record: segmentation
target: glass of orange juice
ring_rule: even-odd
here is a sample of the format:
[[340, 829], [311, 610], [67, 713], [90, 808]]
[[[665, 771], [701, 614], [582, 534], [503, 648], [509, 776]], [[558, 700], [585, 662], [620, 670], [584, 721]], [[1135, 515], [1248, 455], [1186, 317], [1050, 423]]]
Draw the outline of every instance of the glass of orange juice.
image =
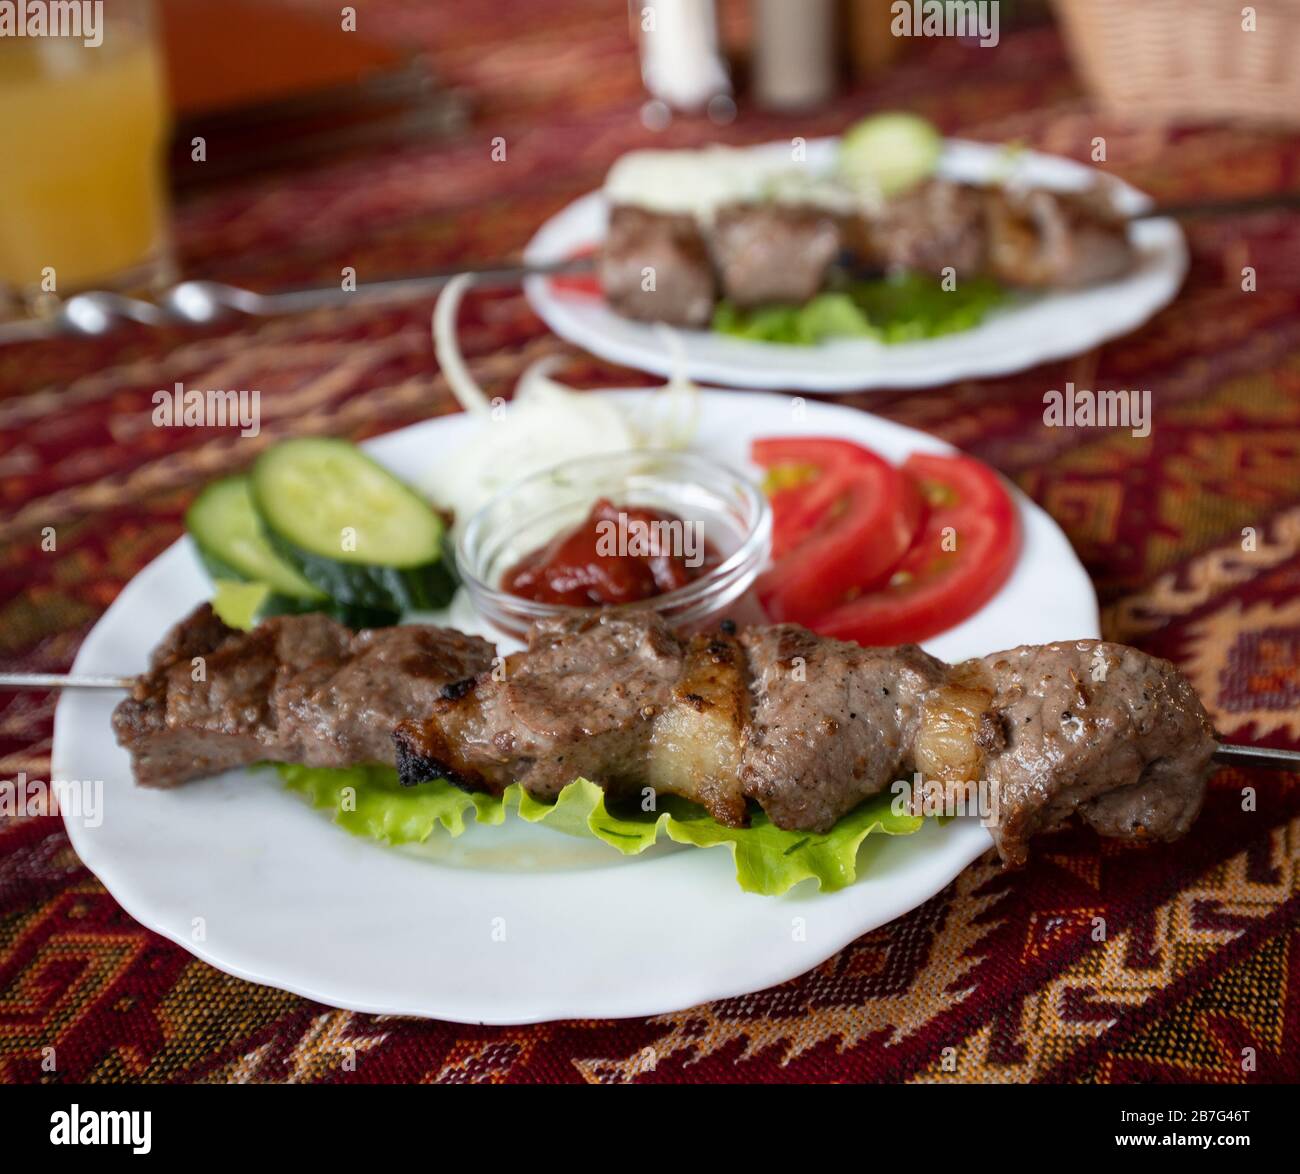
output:
[[32, 21], [37, 4], [20, 5], [26, 21], [0, 25], [0, 300], [40, 308], [84, 289], [143, 290], [173, 279], [162, 159], [169, 119], [161, 55], [150, 0], [112, 0], [105, 4], [43, 5], [45, 19]]

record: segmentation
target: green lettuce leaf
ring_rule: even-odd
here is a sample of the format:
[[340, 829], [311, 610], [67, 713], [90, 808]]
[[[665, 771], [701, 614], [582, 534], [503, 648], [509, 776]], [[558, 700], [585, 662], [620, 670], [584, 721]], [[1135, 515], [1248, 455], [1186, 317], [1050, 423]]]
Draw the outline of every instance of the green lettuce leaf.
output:
[[923, 821], [920, 817], [893, 813], [891, 794], [884, 793], [862, 803], [823, 835], [786, 831], [775, 826], [760, 811], [752, 814], [750, 827], [739, 829], [725, 827], [691, 804], [689, 815], [668, 815], [666, 829], [672, 841], [703, 847], [730, 847], [735, 859], [737, 880], [743, 890], [764, 895], [780, 895], [802, 880], [815, 879], [820, 890], [833, 891], [846, 887], [856, 881], [858, 848], [869, 834], [908, 835], [920, 829]]
[[637, 855], [655, 844], [661, 833], [679, 844], [730, 849], [734, 859], [737, 881], [745, 892], [780, 896], [802, 880], [811, 879], [825, 892], [843, 888], [856, 880], [858, 846], [872, 832], [904, 836], [920, 829], [922, 818], [893, 813], [891, 795], [883, 794], [865, 802], [824, 835], [782, 831], [756, 811], [748, 828], [736, 829], [720, 825], [699, 807], [671, 796], [653, 813], [610, 812], [602, 789], [582, 778], [564, 788], [553, 805], [535, 800], [515, 784], [498, 797], [467, 793], [442, 780], [402, 788], [393, 769], [379, 765], [347, 768], [316, 768], [279, 764], [274, 767], [289, 789], [305, 797], [316, 808], [331, 811], [335, 822], [347, 831], [392, 845], [423, 842], [439, 828], [454, 838], [464, 833], [469, 813], [478, 824], [502, 824], [508, 813], [568, 834], [593, 837], [625, 855]]
[[989, 311], [1006, 299], [1006, 290], [988, 278], [961, 281], [954, 290], [944, 290], [936, 277], [915, 273], [905, 273], [878, 280], [844, 282], [841, 287], [818, 294], [800, 306], [780, 305], [743, 309], [724, 299], [717, 304], [712, 324], [715, 331], [753, 340], [790, 345], [814, 345], [828, 338], [869, 337], [890, 344], [927, 339], [971, 329], [981, 323]]

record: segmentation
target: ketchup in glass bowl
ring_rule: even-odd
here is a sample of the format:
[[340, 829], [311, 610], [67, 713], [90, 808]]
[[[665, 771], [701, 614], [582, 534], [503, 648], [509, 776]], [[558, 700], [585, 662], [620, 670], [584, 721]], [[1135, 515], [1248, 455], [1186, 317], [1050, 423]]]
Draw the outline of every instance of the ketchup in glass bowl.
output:
[[725, 618], [750, 590], [770, 551], [771, 515], [765, 496], [750, 479], [716, 462], [683, 452], [635, 451], [568, 462], [519, 481], [498, 494], [466, 523], [457, 547], [459, 569], [474, 605], [489, 624], [518, 637], [534, 622], [555, 616], [637, 607], [653, 608], [677, 627], [703, 626]]
[[702, 526], [666, 512], [643, 507], [620, 507], [602, 497], [578, 526], [558, 534], [507, 571], [501, 583], [502, 590], [525, 599], [574, 607], [611, 606], [640, 602], [683, 588], [718, 564], [719, 558], [701, 535]]

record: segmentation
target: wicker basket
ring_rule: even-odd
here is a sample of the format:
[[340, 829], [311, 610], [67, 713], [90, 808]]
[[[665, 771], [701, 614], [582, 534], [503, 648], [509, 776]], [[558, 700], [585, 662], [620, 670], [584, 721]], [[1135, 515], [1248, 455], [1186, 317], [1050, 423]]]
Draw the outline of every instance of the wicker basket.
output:
[[1254, 0], [1255, 32], [1243, 29], [1245, 5], [1229, 0], [1053, 0], [1076, 67], [1100, 105], [1127, 118], [1175, 122], [1227, 120], [1300, 125], [1300, 0]]

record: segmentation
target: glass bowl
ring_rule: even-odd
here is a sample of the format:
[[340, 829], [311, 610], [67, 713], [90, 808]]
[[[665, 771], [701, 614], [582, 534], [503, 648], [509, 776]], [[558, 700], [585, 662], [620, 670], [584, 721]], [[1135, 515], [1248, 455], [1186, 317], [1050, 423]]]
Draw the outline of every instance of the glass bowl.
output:
[[[554, 617], [649, 608], [663, 615], [675, 628], [702, 627], [722, 619], [748, 592], [770, 553], [772, 521], [770, 508], [761, 489], [738, 471], [695, 454], [667, 451], [637, 450], [566, 462], [508, 485], [467, 521], [457, 544], [458, 569], [473, 602], [483, 619], [505, 632], [521, 636], [533, 622]], [[640, 602], [602, 607], [574, 607], [525, 599], [500, 589], [504, 574], [522, 558], [583, 521], [601, 497], [620, 507], [648, 507], [699, 525], [699, 533], [719, 560], [687, 585]]]

